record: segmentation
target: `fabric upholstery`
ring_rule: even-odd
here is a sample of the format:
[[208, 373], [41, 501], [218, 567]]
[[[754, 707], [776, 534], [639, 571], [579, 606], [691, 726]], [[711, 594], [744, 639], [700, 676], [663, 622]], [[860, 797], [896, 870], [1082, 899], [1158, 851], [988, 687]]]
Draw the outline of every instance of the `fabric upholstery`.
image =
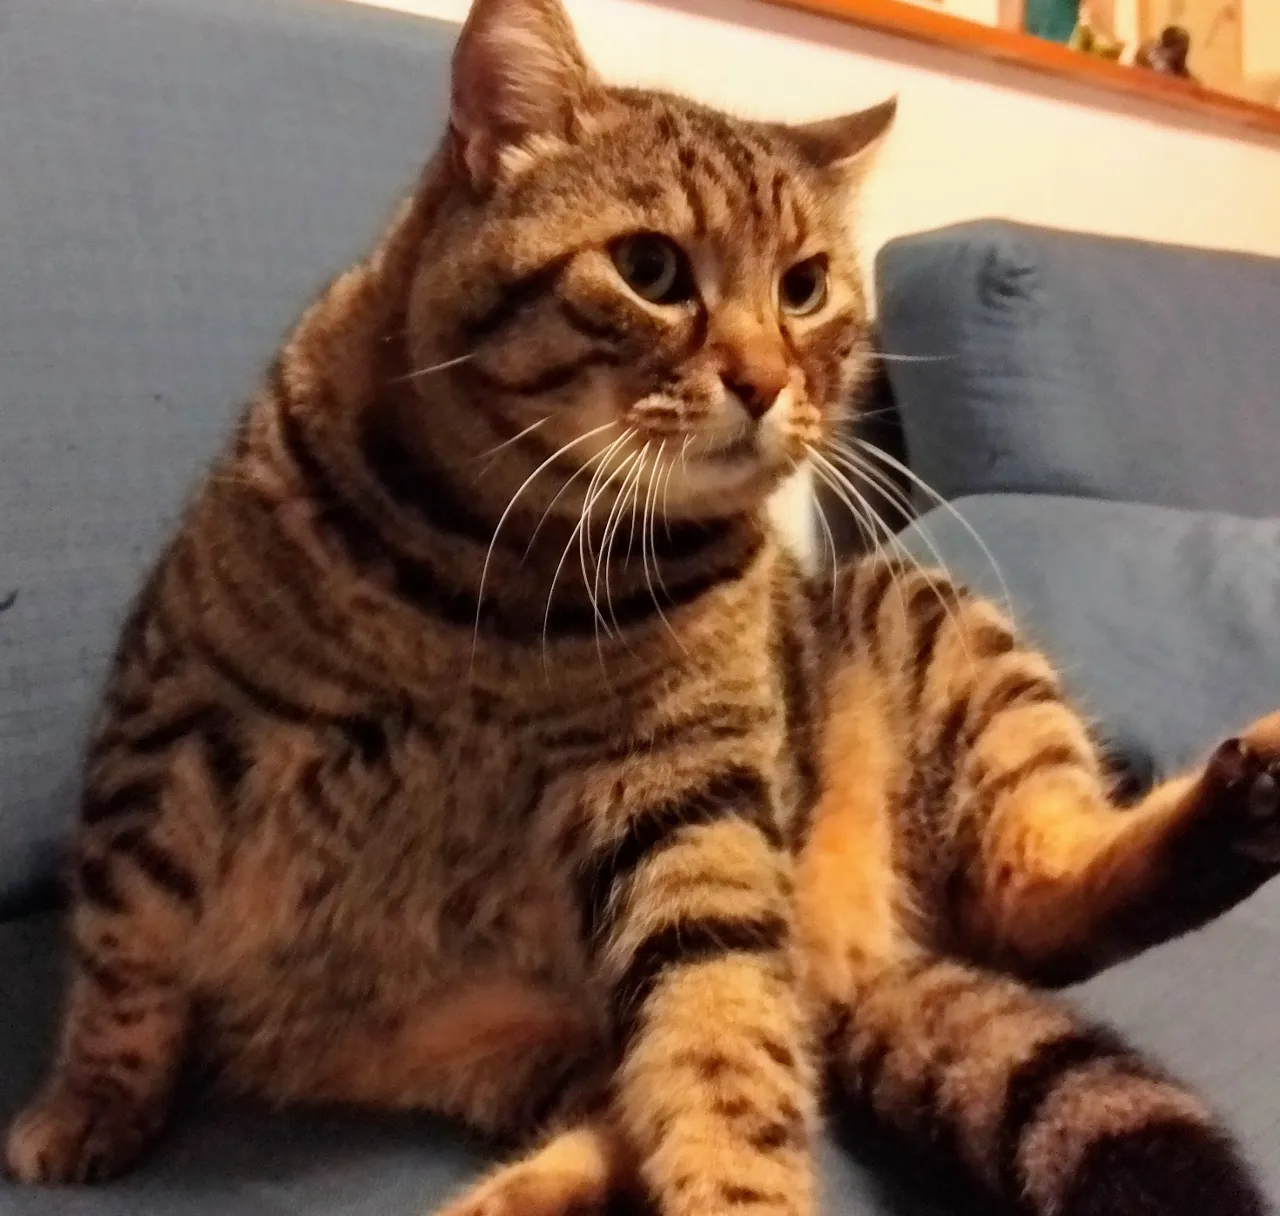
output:
[[928, 514], [903, 536], [920, 561], [943, 564], [973, 588], [1000, 600], [1008, 592], [1015, 621], [1058, 664], [1072, 693], [1110, 739], [1150, 757], [1157, 771], [1169, 774], [1193, 762], [1221, 738], [1280, 705], [1280, 519], [1265, 520], [1128, 503], [1014, 494], [964, 498]]
[[1254, 515], [1280, 515], [1275, 432], [1280, 413], [1280, 345], [1274, 338], [1280, 311], [1280, 261], [1043, 230], [1000, 221], [981, 221], [896, 240], [881, 250], [876, 264], [879, 322], [887, 354], [888, 367], [903, 420], [912, 466], [946, 498], [992, 492], [1040, 492], [1091, 496]]
[[[0, 1123], [6, 1123], [42, 1073], [54, 1028], [64, 947], [51, 916], [11, 916], [47, 891], [74, 801], [76, 760], [87, 716], [128, 596], [274, 343], [308, 294], [366, 245], [439, 130], [453, 27], [364, 7], [311, 0], [46, 0], [0, 6], [0, 526], [0, 650], [0, 918], [0, 1017]], [[1090, 565], [1084, 515], [1056, 525], [977, 504], [975, 519], [1046, 642], [1080, 657], [1070, 670], [1099, 712], [1171, 764], [1207, 744], [1224, 725], [1280, 698], [1259, 696], [1276, 657], [1255, 611], [1275, 589], [1240, 559], [1241, 592], [1212, 582], [1217, 540], [1194, 530], [1177, 534], [1145, 581], [1153, 626], [1106, 592], [1127, 568]], [[134, 1176], [101, 1190], [25, 1191], [0, 1180], [0, 1211], [9, 1216], [393, 1216], [429, 1212], [482, 1165], [478, 1150], [428, 1118], [383, 1120], [335, 1112], [285, 1115], [192, 1100], [153, 1159]], [[1220, 925], [1107, 976], [1080, 995], [1207, 1089], [1242, 1133], [1280, 1198], [1274, 1035], [1280, 908], [1269, 890]], [[823, 1210], [869, 1216], [956, 1216], [987, 1211], [945, 1174], [899, 1158], [888, 1146], [861, 1141], [853, 1157], [828, 1143], [822, 1156]], [[1219, 505], [1247, 511], [1259, 484], [1256, 463], [1224, 477], [1216, 438], [1183, 429], [1169, 439], [1210, 453], [1196, 492], [1223, 489]], [[1052, 439], [1083, 469], [1100, 432], [1090, 412], [1079, 449], [1065, 426], [1014, 432], [1032, 469]], [[1048, 588], [1047, 548], [1071, 555], [1077, 585]], [[942, 519], [928, 524], [959, 568], [966, 561], [963, 538]], [[968, 422], [940, 439], [933, 455], [984, 433], [972, 403]], [[1263, 300], [1252, 269], [1243, 265], [1221, 294]], [[889, 348], [930, 349], [899, 312]], [[1238, 521], [1212, 525], [1245, 544], [1266, 544], [1266, 534]], [[1182, 643], [1197, 638], [1181, 664], [1172, 615], [1190, 611]], [[1243, 655], [1230, 655], [1229, 631], [1245, 638]], [[1025, 364], [1009, 356], [1009, 392]], [[959, 486], [970, 475], [954, 449]]]
[[[0, 1212], [13, 1216], [428, 1216], [488, 1163], [486, 1155], [451, 1128], [422, 1117], [381, 1118], [341, 1111], [273, 1113], [193, 1094], [182, 1103], [169, 1134], [139, 1171], [104, 1188], [50, 1191], [20, 1189], [0, 1178]], [[1280, 1000], [1280, 915], [1249, 905], [1200, 933], [1131, 961], [1070, 995], [1089, 1015], [1106, 1019], [1204, 1093], [1220, 1109], [1257, 1165], [1271, 1196], [1280, 1201], [1280, 1113], [1274, 1092], [1280, 1052], [1271, 1012]], [[844, 1130], [835, 1120], [821, 1148], [821, 1211], [844, 1216], [993, 1216], [991, 1206], [934, 1162], [924, 1163], [881, 1139]], [[54, 1022], [62, 941], [51, 916], [32, 916], [0, 926], [0, 1123], [6, 1124], [40, 1075]]]
[[0, 606], [17, 596], [0, 616], [0, 912], [31, 903], [48, 885], [74, 802], [79, 749], [90, 709], [127, 599], [281, 334], [313, 292], [368, 245], [419, 167], [442, 125], [455, 27], [355, 5], [291, 0], [44, 0], [0, 7], [0, 535]]

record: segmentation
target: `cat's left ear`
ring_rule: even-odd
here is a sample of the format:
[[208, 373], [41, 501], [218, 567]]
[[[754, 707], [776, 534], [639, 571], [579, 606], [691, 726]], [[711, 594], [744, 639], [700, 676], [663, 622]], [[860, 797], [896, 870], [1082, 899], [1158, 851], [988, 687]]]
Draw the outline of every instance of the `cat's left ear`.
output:
[[859, 170], [867, 165], [886, 136], [896, 117], [898, 103], [896, 98], [891, 98], [868, 109], [851, 114], [790, 127], [789, 133], [808, 159], [819, 169]]
[[560, 0], [474, 0], [453, 53], [450, 132], [456, 163], [477, 187], [489, 186], [507, 168], [526, 162], [571, 136], [572, 125], [601, 85], [587, 62]]

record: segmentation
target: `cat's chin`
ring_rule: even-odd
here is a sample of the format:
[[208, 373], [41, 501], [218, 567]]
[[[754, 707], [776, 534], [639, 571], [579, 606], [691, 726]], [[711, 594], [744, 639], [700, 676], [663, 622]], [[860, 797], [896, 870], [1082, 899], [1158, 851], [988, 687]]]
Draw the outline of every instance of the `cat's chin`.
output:
[[[793, 470], [789, 462], [764, 460], [757, 452], [728, 459], [701, 458], [686, 480], [681, 506], [683, 513], [705, 518], [714, 518], [737, 514], [763, 506], [770, 496]], [[677, 498], [673, 491], [671, 498], [673, 505]]]

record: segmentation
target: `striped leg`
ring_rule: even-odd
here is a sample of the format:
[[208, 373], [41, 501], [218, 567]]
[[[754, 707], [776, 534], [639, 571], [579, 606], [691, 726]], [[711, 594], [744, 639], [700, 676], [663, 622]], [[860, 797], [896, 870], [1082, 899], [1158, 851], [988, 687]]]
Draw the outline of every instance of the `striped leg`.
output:
[[1267, 1206], [1234, 1149], [1204, 1105], [1178, 1085], [1166, 1079], [1106, 1030], [1081, 1024], [1067, 1010], [1013, 982], [945, 961], [917, 960], [863, 972], [855, 998], [826, 1039], [836, 1081], [843, 1094], [919, 1145], [948, 1153], [1015, 1210], [1038, 1216], [1263, 1216]]
[[170, 909], [150, 907], [151, 916], [89, 905], [78, 908], [72, 932], [77, 944], [75, 965], [55, 1068], [43, 1091], [17, 1119], [9, 1132], [6, 1151], [8, 1169], [17, 1180], [30, 1183], [80, 1183], [102, 1180], [129, 1168], [159, 1133], [166, 1117], [186, 1030], [189, 1004], [172, 971], [182, 919]]
[[995, 718], [973, 745], [968, 770], [971, 779], [958, 812], [978, 843], [959, 911], [973, 953], [1017, 973], [1052, 982], [1069, 981], [1205, 923], [1247, 897], [1280, 869], [1280, 714], [1263, 720], [1241, 737], [1224, 742], [1200, 770], [1159, 787], [1137, 807], [1122, 812], [1111, 805], [1095, 759], [1077, 719], [1061, 702], [1047, 699], [1035, 707], [1013, 705]]
[[[1203, 770], [1160, 787], [1139, 807], [1121, 811], [1111, 801], [1107, 778], [1083, 720], [1065, 701], [1058, 677], [1044, 656], [1023, 647], [998, 611], [939, 576], [897, 572], [872, 564], [852, 581], [847, 612], [861, 645], [852, 662], [862, 665], [862, 687], [884, 687], [881, 734], [856, 752], [897, 755], [904, 768], [879, 778], [903, 845], [899, 858], [910, 874], [913, 902], [935, 923], [939, 938], [987, 964], [1044, 982], [1074, 979], [1208, 920], [1248, 896], [1280, 869], [1280, 713], [1220, 746]], [[858, 695], [856, 688], [836, 700], [837, 712]]]
[[1066, 1009], [1010, 980], [939, 958], [914, 943], [955, 941], [950, 901], [957, 897], [973, 934], [988, 874], [1017, 879], [1029, 866], [1021, 852], [991, 853], [988, 836], [1023, 791], [1046, 833], [1082, 808], [1120, 820], [1101, 797], [1101, 777], [1084, 728], [1062, 704], [1055, 675], [1042, 657], [1021, 649], [996, 611], [936, 577], [905, 574], [875, 563], [848, 575], [840, 637], [845, 653], [831, 684], [821, 757], [822, 791], [797, 868], [797, 934], [811, 1005], [830, 1017], [825, 1043], [837, 1090], [922, 1147], [946, 1150], [1011, 1207], [1035, 1216], [1261, 1216], [1263, 1199], [1208, 1111], [1181, 1087], [1162, 1077], [1107, 1031], [1080, 1024]]
[[765, 781], [751, 769], [730, 767], [694, 779], [683, 794], [650, 803], [646, 791], [630, 789], [625, 811], [608, 817], [584, 886], [601, 972], [613, 991], [623, 1058], [618, 1073], [616, 1107], [621, 1130], [636, 1151], [643, 1182], [664, 1216], [712, 1216], [749, 1209], [753, 1216], [807, 1216], [814, 1204], [810, 1156], [813, 1096], [803, 1044], [799, 1006], [787, 966], [789, 862], [771, 825], [771, 797]]

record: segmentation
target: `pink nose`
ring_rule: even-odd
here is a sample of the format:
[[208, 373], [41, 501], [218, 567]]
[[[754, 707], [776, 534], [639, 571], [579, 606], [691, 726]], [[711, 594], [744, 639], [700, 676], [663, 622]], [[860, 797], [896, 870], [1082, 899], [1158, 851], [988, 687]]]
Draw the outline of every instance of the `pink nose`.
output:
[[739, 400], [744, 408], [754, 420], [759, 421], [773, 406], [785, 385], [785, 380], [772, 377], [764, 378], [743, 378], [722, 374], [722, 380], [727, 390]]

